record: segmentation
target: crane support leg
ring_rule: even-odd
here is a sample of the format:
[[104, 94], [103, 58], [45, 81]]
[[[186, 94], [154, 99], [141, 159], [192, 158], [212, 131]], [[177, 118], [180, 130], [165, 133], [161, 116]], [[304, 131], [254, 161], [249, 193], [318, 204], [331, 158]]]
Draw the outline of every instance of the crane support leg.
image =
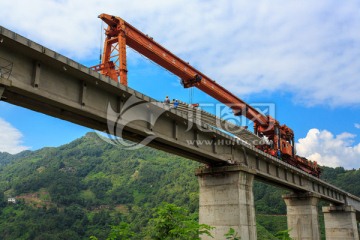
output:
[[126, 52], [126, 37], [124, 32], [121, 32], [118, 37], [119, 56], [119, 69], [120, 83], [127, 86], [127, 71]]

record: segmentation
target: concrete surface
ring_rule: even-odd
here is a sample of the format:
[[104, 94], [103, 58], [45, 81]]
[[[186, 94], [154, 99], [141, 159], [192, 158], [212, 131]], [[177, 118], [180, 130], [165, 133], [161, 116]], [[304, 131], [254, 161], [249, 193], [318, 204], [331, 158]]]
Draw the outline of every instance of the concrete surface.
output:
[[359, 238], [358, 226], [355, 215], [356, 213], [355, 209], [351, 206], [330, 206], [328, 207], [323, 207], [322, 209], [324, 214], [325, 228], [326, 240], [358, 240]]
[[199, 217], [200, 223], [209, 225], [216, 228], [211, 231], [214, 238], [202, 236], [202, 240], [215, 239], [225, 239], [224, 236], [232, 227], [237, 232], [242, 239], [253, 240], [257, 240], [253, 192], [253, 183], [254, 175], [243, 171], [239, 171], [235, 172], [229, 172], [218, 175], [198, 175], [198, 179], [200, 188], [200, 202]]
[[320, 235], [318, 217], [318, 204], [320, 197], [319, 195], [311, 194], [290, 194], [288, 195], [284, 195], [283, 198], [286, 204], [287, 208], [287, 219], [288, 229], [290, 229], [290, 237], [295, 240], [320, 240]]

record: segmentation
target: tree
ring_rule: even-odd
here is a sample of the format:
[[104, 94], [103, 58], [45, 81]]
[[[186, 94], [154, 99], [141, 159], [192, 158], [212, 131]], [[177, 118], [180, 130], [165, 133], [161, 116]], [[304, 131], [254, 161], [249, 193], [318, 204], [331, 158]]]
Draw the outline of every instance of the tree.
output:
[[[123, 222], [119, 222], [121, 223], [117, 226], [111, 226], [111, 231], [106, 239], [107, 240], [128, 240], [135, 236], [135, 233], [131, 230], [131, 226], [127, 223]], [[94, 236], [92, 236], [91, 235], [90, 240], [97, 240], [99, 239]]]
[[150, 220], [149, 225], [149, 232], [152, 238], [158, 240], [171, 240], [175, 239], [180, 240], [185, 240], [192, 239], [196, 240], [200, 239], [200, 235], [204, 234], [210, 236], [211, 236], [210, 231], [213, 228], [205, 224], [199, 224], [194, 215], [190, 215], [187, 210], [174, 204], [166, 203], [162, 203], [159, 207], [155, 209], [154, 218]]
[[122, 222], [117, 226], [113, 226], [111, 227], [111, 231], [107, 240], [124, 240], [131, 239], [136, 234], [131, 230], [131, 226], [128, 223]]

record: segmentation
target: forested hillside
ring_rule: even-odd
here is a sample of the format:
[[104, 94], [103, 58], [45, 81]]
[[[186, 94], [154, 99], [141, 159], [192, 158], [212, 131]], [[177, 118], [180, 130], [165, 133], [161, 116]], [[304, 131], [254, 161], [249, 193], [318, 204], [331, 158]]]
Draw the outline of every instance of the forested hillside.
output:
[[[92, 235], [104, 240], [108, 235], [112, 225], [117, 225], [121, 222], [129, 223], [131, 230], [137, 234], [133, 239], [144, 239], [149, 236], [148, 225], [149, 219], [153, 217], [154, 209], [163, 202], [169, 202], [185, 208], [192, 213], [198, 213], [198, 183], [193, 171], [201, 164], [146, 147], [136, 151], [128, 151], [104, 142], [93, 133], [89, 134], [66, 145], [56, 148], [45, 148], [34, 152], [26, 151], [16, 155], [0, 153], [0, 196], [3, 200], [0, 206], [0, 239], [88, 239]], [[283, 190], [257, 182], [254, 188], [257, 216], [259, 239], [274, 239], [273, 234], [277, 231], [286, 229], [286, 209], [281, 197]], [[323, 176], [329, 181], [355, 194], [360, 195], [360, 171], [346, 171], [341, 168], [325, 168]], [[5, 202], [8, 197], [16, 197], [18, 203], [14, 204]]]

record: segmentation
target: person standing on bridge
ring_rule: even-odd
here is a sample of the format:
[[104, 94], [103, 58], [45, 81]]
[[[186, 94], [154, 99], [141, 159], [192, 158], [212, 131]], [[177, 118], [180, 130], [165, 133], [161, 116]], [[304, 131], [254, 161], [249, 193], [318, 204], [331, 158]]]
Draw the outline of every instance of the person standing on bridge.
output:
[[167, 95], [164, 101], [165, 107], [167, 109], [169, 109], [170, 105], [170, 100], [168, 96]]
[[281, 159], [281, 152], [279, 148], [277, 151], [277, 158], [280, 159]]
[[176, 99], [175, 98], [174, 105], [174, 109], [178, 109], [177, 108], [179, 105], [179, 101]]

